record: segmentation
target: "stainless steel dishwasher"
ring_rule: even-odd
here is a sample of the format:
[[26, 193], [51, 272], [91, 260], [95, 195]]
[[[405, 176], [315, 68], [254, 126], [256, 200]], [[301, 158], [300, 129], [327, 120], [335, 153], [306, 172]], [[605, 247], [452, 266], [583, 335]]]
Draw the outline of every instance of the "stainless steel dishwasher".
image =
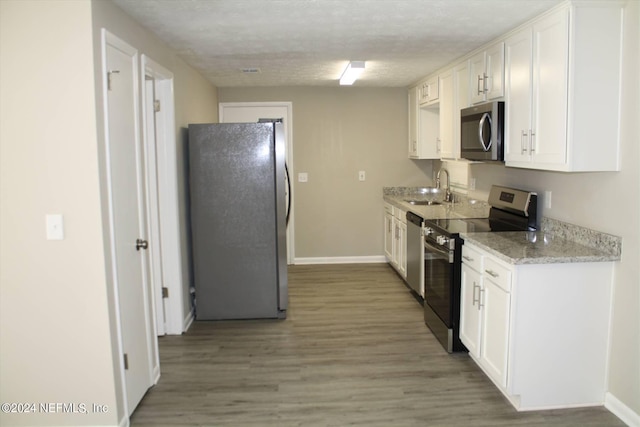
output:
[[423, 272], [424, 266], [424, 256], [422, 228], [423, 222], [423, 218], [411, 212], [406, 212], [407, 226], [407, 282], [411, 289], [424, 298], [424, 276]]

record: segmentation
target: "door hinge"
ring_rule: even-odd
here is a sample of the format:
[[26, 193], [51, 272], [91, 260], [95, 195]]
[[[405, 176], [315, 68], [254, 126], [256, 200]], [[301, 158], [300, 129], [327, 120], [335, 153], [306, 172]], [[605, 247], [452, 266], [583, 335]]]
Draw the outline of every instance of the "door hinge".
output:
[[128, 356], [125, 352], [125, 354], [123, 354], [124, 360], [124, 366], [125, 370], [128, 370], [129, 368], [128, 360]]
[[154, 108], [154, 112], [160, 112], [161, 110], [161, 105], [160, 100], [154, 100], [154, 104], [153, 102]]
[[111, 70], [107, 72], [107, 90], [111, 90], [111, 80], [112, 74], [117, 74], [121, 72], [118, 70]]
[[162, 287], [162, 298], [168, 298], [169, 296], [169, 291], [167, 287]]

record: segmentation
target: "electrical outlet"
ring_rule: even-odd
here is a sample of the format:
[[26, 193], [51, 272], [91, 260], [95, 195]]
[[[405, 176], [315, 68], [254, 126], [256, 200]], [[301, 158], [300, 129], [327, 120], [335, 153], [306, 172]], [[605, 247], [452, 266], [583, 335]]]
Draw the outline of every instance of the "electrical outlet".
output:
[[544, 194], [545, 202], [545, 206], [547, 209], [551, 209], [552, 205], [552, 192], [550, 191], [545, 191]]
[[359, 179], [359, 181], [365, 181], [366, 177], [365, 175], [365, 171], [359, 171], [358, 177]]
[[298, 174], [298, 182], [308, 182], [308, 174], [304, 172]]

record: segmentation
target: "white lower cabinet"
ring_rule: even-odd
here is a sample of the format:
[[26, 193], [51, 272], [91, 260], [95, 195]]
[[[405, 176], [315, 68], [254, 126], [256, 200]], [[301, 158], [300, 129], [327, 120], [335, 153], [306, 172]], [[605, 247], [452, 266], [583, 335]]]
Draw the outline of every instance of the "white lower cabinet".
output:
[[387, 203], [384, 203], [384, 244], [385, 256], [392, 267], [394, 267], [403, 278], [406, 278], [406, 269], [407, 265], [406, 252], [407, 229], [406, 218], [406, 212]]
[[606, 388], [606, 360], [610, 314], [613, 262], [510, 265], [478, 247], [465, 243], [463, 251], [461, 294], [460, 338], [467, 348], [471, 357], [518, 410], [531, 410], [596, 405], [603, 405]]
[[482, 283], [482, 279], [480, 273], [471, 268], [464, 262], [461, 269], [461, 305], [460, 336], [461, 340], [467, 348], [470, 355], [476, 358], [480, 358], [481, 315], [481, 311], [479, 305], [479, 299]]
[[386, 203], [384, 205], [384, 248], [385, 256], [389, 262], [393, 262], [394, 231], [393, 212], [393, 208], [390, 204]]
[[407, 230], [406, 217], [406, 212], [397, 208], [394, 208], [395, 237], [394, 258], [394, 264], [399, 274], [404, 278], [406, 278], [406, 266], [407, 268], [406, 249], [407, 244], [406, 241]]

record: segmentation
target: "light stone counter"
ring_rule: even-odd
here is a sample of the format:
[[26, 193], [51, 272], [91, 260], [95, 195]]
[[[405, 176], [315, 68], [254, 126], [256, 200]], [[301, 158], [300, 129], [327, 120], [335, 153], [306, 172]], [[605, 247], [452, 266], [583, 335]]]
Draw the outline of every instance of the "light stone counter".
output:
[[[485, 250], [496, 257], [508, 263], [516, 265], [521, 264], [540, 264], [594, 262], [606, 262], [619, 261], [621, 257], [621, 246], [614, 243], [597, 247], [580, 242], [568, 239], [559, 235], [553, 235], [546, 231], [529, 232], [523, 231], [516, 232], [494, 232], [472, 233], [461, 233], [461, 237], [467, 242]], [[615, 242], [616, 236], [604, 235], [611, 237]], [[602, 248], [608, 249], [613, 248], [613, 250], [603, 250]]]
[[385, 187], [383, 190], [383, 197], [384, 201], [404, 211], [410, 211], [418, 215], [424, 219], [487, 218], [489, 215], [490, 206], [484, 201], [477, 201], [473, 199], [469, 199], [465, 196], [457, 194], [454, 195], [455, 203], [450, 203], [444, 202], [440, 205], [414, 205], [407, 202], [406, 199], [419, 199], [421, 195], [416, 195], [415, 188], [409, 187]]
[[[473, 244], [510, 264], [539, 264], [620, 261], [623, 240], [619, 237], [549, 218], [542, 218], [539, 232], [499, 232], [463, 233], [459, 235], [466, 241]], [[426, 219], [447, 219], [488, 218], [490, 207], [485, 201], [477, 201], [455, 193], [456, 203], [444, 203], [432, 206], [410, 204], [405, 200], [419, 198], [414, 187], [383, 187], [383, 200], [405, 211], [410, 211]]]

